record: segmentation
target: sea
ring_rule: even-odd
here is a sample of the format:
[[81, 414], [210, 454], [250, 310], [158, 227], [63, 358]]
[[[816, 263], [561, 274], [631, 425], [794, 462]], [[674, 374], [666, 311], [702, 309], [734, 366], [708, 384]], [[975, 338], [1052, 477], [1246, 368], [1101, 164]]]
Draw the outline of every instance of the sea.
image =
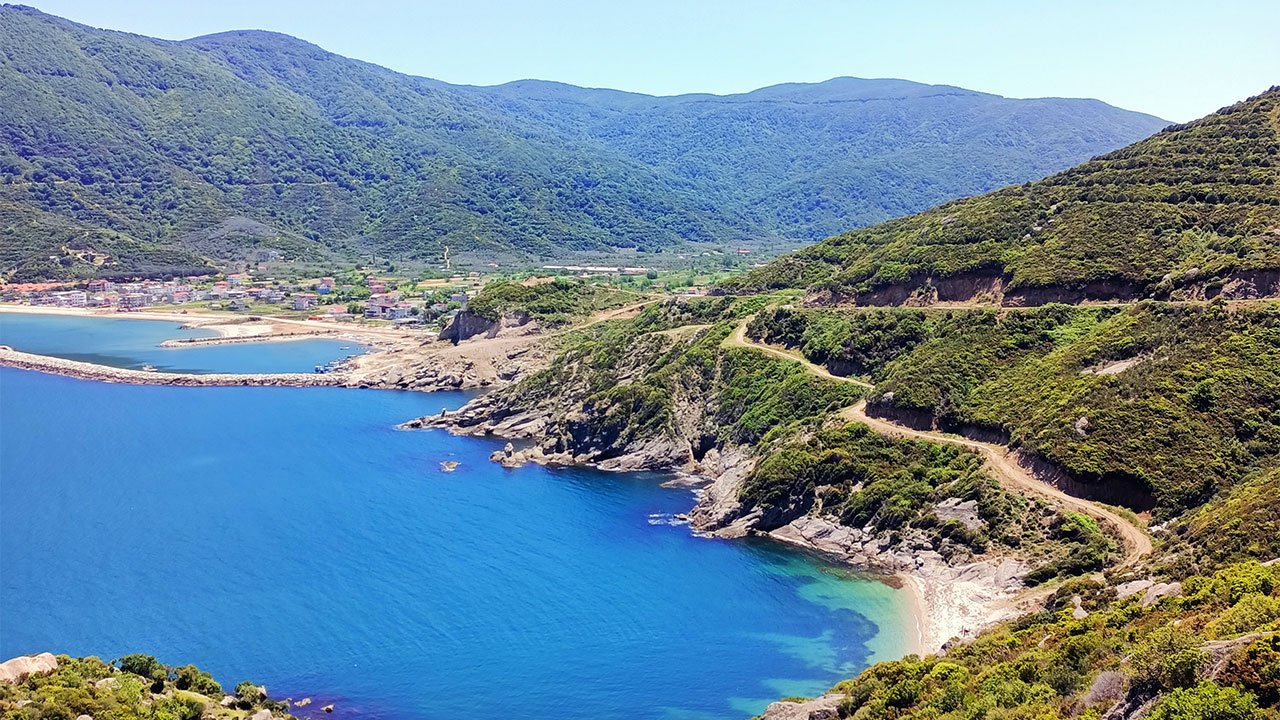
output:
[[[697, 718], [746, 718], [783, 696], [814, 696], [878, 660], [898, 657], [909, 646], [910, 625], [904, 592], [774, 542], [701, 538], [678, 519], [696, 500], [689, 489], [665, 487], [666, 475], [528, 466], [509, 470], [487, 460], [502, 441], [396, 429], [400, 422], [464, 404], [469, 395], [336, 388], [132, 386], [0, 367], [0, 658], [45, 651], [110, 659], [140, 651], [169, 664], [197, 664], [229, 688], [246, 679], [265, 685], [273, 697], [313, 700], [297, 714], [341, 718]], [[296, 372], [348, 355], [351, 347], [325, 340], [161, 349], [161, 340], [190, 335], [167, 322], [0, 314], [0, 343], [22, 350], [120, 366], [203, 372]]]

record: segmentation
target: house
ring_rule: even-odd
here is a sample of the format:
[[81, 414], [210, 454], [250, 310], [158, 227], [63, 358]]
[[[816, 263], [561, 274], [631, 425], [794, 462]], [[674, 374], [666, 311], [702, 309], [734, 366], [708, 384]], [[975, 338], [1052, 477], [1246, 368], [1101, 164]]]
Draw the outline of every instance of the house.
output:
[[293, 309], [300, 311], [308, 310], [316, 304], [318, 297], [316, 294], [308, 293], [301, 293], [293, 296]]
[[107, 280], [101, 279], [95, 279], [89, 281], [86, 286], [87, 293], [101, 293], [106, 292], [109, 288], [109, 284]]
[[59, 307], [86, 307], [88, 296], [84, 291], [76, 290], [74, 291], [64, 291], [51, 293], [53, 304]]
[[392, 306], [384, 308], [383, 318], [394, 321], [406, 319], [410, 317], [412, 313], [412, 306], [407, 303], [398, 303]]
[[148, 298], [147, 294], [140, 292], [127, 292], [120, 295], [118, 306], [119, 310], [124, 311], [139, 309], [148, 305]]
[[370, 318], [385, 318], [387, 315], [387, 309], [394, 307], [401, 301], [401, 293], [397, 292], [392, 292], [372, 295], [366, 302], [365, 313], [365, 317]]

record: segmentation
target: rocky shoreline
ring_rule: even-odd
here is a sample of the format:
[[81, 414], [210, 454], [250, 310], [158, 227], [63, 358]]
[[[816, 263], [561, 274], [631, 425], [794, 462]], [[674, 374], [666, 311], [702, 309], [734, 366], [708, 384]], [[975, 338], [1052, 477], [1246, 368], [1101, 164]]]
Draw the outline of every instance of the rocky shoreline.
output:
[[[803, 516], [770, 531], [760, 528], [760, 511], [745, 511], [738, 499], [738, 490], [756, 462], [745, 448], [710, 449], [700, 461], [692, 461], [678, 443], [653, 440], [601, 460], [563, 452], [550, 452], [535, 443], [520, 448], [510, 441], [505, 449], [494, 453], [490, 459], [510, 468], [529, 463], [557, 466], [587, 466], [604, 470], [645, 470], [681, 473], [681, 485], [695, 487], [697, 502], [687, 515], [693, 531], [717, 538], [764, 537], [809, 551], [885, 580], [909, 593], [908, 628], [914, 624], [905, 653], [929, 654], [941, 651], [951, 640], [974, 637], [985, 628], [1021, 613], [1019, 595], [1026, 589], [1021, 579], [1031, 568], [1016, 558], [996, 556], [948, 559], [938, 551], [921, 531], [893, 541], [887, 534], [841, 525], [832, 517]], [[546, 415], [534, 411], [505, 413], [490, 396], [478, 398], [459, 410], [411, 420], [400, 427], [407, 429], [440, 428], [461, 435], [506, 438], [517, 442], [543, 436], [550, 426]], [[947, 510], [964, 513], [965, 508]]]

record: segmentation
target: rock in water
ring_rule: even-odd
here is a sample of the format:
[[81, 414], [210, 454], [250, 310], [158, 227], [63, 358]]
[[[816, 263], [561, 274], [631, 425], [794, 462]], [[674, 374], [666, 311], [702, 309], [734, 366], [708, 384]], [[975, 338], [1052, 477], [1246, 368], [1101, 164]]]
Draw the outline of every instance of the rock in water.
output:
[[326, 713], [332, 713], [334, 709], [334, 704], [329, 704], [324, 706], [323, 706], [322, 710]]
[[24, 681], [30, 676], [47, 674], [53, 672], [57, 667], [58, 662], [55, 656], [47, 652], [34, 655], [15, 657], [0, 664], [0, 682], [16, 685]]

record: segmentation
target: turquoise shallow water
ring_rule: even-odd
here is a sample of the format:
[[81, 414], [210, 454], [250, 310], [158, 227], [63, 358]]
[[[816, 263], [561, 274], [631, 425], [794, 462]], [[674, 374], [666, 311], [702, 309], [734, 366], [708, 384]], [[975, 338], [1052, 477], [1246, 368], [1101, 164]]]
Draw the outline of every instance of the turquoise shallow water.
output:
[[0, 343], [22, 351], [123, 368], [139, 369], [146, 365], [168, 372], [203, 373], [234, 372], [251, 373], [311, 372], [316, 366], [363, 352], [362, 348], [348, 341], [321, 339], [308, 339], [277, 342], [162, 348], [158, 345], [168, 339], [208, 337], [217, 336], [213, 331], [198, 329], [181, 329], [181, 323], [132, 319], [8, 313], [0, 312]]
[[[323, 388], [178, 388], [105, 384], [0, 368], [0, 656], [47, 650], [110, 657], [141, 650], [171, 663], [197, 662], [227, 684], [251, 677], [278, 695], [337, 702], [336, 718], [728, 718], [748, 716], [781, 695], [816, 693], [904, 644], [899, 592], [772, 544], [701, 539], [670, 519], [693, 503], [688, 491], [661, 488], [659, 476], [531, 467], [508, 471], [486, 460], [498, 443], [434, 431], [398, 432], [397, 422], [464, 402], [464, 396]], [[443, 459], [462, 463], [452, 474], [439, 469]]]

